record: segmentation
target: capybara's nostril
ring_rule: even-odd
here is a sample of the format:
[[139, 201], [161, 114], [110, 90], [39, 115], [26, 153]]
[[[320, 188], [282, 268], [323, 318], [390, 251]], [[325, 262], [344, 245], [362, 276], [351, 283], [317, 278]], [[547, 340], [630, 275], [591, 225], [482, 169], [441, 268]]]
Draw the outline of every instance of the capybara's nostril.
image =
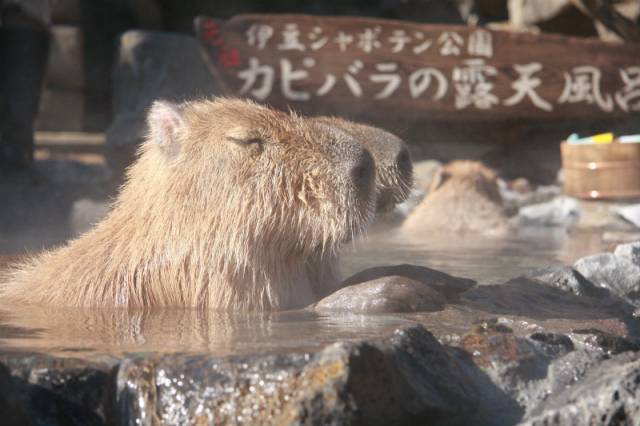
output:
[[363, 150], [362, 154], [350, 172], [354, 183], [359, 192], [363, 195], [369, 193], [374, 184], [375, 176], [375, 165], [372, 156], [367, 150]]
[[399, 153], [396, 158], [396, 165], [400, 173], [404, 175], [410, 175], [412, 172], [412, 164], [411, 157], [409, 152], [407, 148], [403, 148]]

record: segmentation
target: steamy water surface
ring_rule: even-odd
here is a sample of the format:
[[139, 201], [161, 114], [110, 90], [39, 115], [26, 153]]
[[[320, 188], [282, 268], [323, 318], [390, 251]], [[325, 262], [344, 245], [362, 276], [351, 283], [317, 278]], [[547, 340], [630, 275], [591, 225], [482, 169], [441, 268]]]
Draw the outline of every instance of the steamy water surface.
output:
[[[283, 352], [293, 350], [311, 350], [339, 340], [359, 340], [386, 334], [401, 326], [417, 321], [422, 323], [436, 335], [469, 329], [469, 317], [462, 314], [465, 308], [448, 310], [434, 318], [433, 313], [377, 315], [320, 314], [305, 310], [268, 314], [234, 314], [186, 309], [158, 309], [147, 311], [62, 309], [6, 306], [0, 305], [0, 346], [3, 350], [36, 351], [69, 356], [117, 356], [128, 353], [172, 352], [207, 353], [218, 355]], [[603, 251], [604, 247], [599, 233], [564, 234], [538, 231], [499, 240], [481, 240], [473, 238], [411, 240], [398, 237], [394, 232], [371, 235], [347, 248], [342, 266], [345, 277], [368, 267], [406, 263], [427, 266], [453, 275], [476, 279], [480, 285], [499, 284], [533, 269], [561, 263], [570, 264], [580, 257]]]

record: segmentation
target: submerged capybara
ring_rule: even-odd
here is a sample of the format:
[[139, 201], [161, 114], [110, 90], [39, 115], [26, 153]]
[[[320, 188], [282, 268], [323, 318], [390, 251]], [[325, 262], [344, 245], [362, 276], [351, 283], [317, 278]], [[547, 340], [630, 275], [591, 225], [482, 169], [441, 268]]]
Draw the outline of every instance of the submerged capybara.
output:
[[149, 135], [140, 148], [138, 158], [128, 171], [126, 181], [110, 213], [92, 230], [62, 248], [47, 252], [15, 268], [3, 282], [1, 299], [10, 301], [63, 306], [105, 306], [126, 307], [181, 306], [231, 310], [285, 309], [307, 305], [336, 283], [317, 282], [317, 277], [334, 276], [320, 272], [310, 277], [307, 268], [309, 258], [324, 254], [336, 254], [342, 244], [364, 229], [373, 215], [375, 207], [375, 169], [371, 155], [351, 134], [329, 125], [236, 99], [213, 99], [176, 105], [166, 102], [156, 102], [148, 115]]
[[413, 186], [413, 168], [410, 153], [404, 141], [397, 136], [385, 130], [376, 127], [350, 121], [341, 118], [322, 116], [314, 119], [339, 128], [350, 133], [363, 144], [373, 157], [376, 165], [376, 209], [378, 213], [383, 213], [392, 209], [397, 204], [401, 203], [407, 199]]
[[444, 166], [436, 172], [428, 194], [425, 198], [413, 211], [402, 225], [403, 230], [415, 235], [425, 233], [444, 232], [477, 233], [487, 235], [497, 235], [504, 234], [508, 229], [507, 218], [502, 205], [502, 201], [497, 184], [497, 178], [496, 173], [479, 162], [473, 161], [454, 161]]

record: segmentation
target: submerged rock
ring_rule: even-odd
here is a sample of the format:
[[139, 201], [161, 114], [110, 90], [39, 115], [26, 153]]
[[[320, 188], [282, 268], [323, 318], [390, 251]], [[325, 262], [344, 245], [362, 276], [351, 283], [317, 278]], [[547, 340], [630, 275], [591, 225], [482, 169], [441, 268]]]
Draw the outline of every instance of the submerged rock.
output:
[[380, 313], [421, 312], [442, 310], [446, 304], [458, 300], [458, 295], [472, 287], [477, 283], [473, 280], [455, 277], [439, 271], [420, 266], [405, 264], [401, 265], [370, 268], [353, 275], [342, 283], [342, 288], [319, 301], [312, 306], [316, 311], [340, 311], [371, 314]]
[[359, 284], [350, 285], [339, 290], [324, 298], [315, 304], [314, 308], [319, 311], [334, 310], [345, 311], [355, 313], [382, 313], [405, 312], [434, 311], [441, 310], [447, 301], [442, 294], [425, 284], [409, 278], [394, 275], [379, 278]]
[[394, 276], [407, 278], [421, 283], [431, 288], [441, 294], [449, 301], [454, 301], [458, 299], [458, 295], [468, 290], [477, 284], [476, 280], [456, 277], [440, 271], [421, 266], [406, 264], [376, 267], [366, 269], [346, 279], [342, 284], [344, 287], [352, 285]]

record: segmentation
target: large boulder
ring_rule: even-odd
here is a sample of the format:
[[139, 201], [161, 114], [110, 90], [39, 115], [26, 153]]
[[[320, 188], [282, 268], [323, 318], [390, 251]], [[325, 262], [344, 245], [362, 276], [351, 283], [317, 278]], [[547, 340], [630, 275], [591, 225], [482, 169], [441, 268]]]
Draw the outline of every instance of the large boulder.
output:
[[220, 359], [206, 357], [166, 356], [156, 360], [148, 359], [129, 361], [122, 365], [118, 374], [117, 404], [122, 418], [132, 421], [151, 419], [160, 424], [217, 423], [254, 424], [364, 424], [368, 425], [429, 423], [434, 424], [465, 424], [476, 409], [478, 391], [458, 359], [450, 355], [429, 332], [419, 326], [399, 330], [391, 337], [378, 341], [355, 343], [335, 343], [318, 352]]

